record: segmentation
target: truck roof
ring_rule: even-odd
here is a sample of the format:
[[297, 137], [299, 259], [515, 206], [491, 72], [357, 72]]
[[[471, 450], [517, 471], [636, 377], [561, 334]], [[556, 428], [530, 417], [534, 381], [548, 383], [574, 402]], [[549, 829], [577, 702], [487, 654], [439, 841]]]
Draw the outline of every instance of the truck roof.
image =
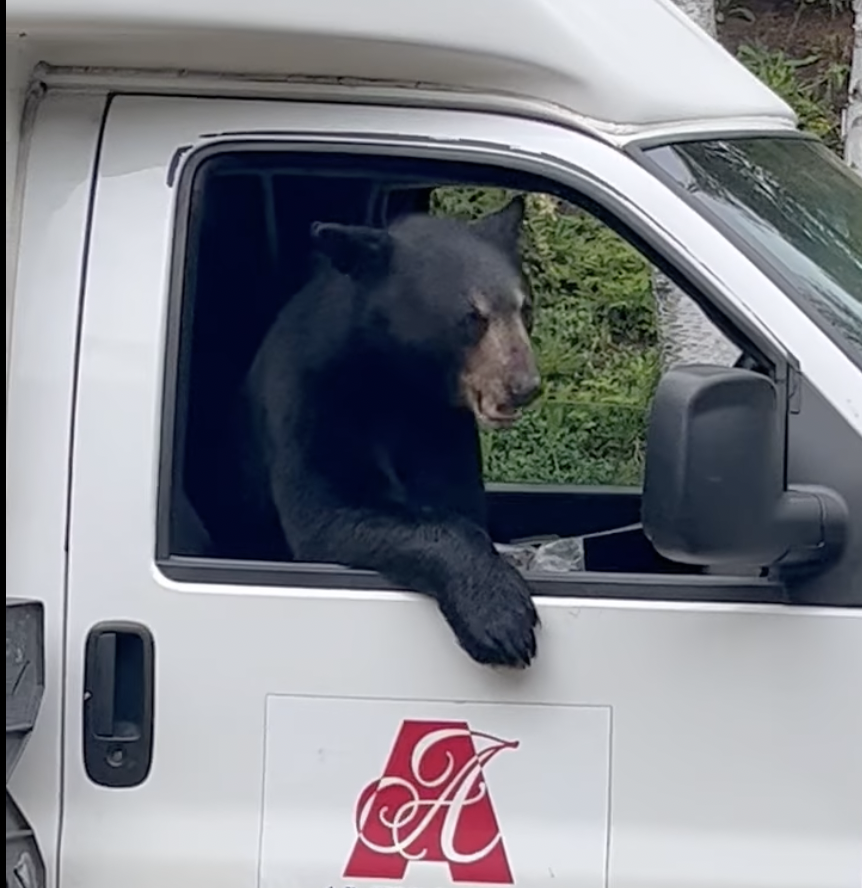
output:
[[7, 0], [7, 36], [24, 36], [33, 44], [34, 59], [55, 65], [195, 71], [263, 78], [346, 78], [525, 100], [609, 133], [669, 130], [795, 127], [794, 112], [669, 0], [325, 0]]

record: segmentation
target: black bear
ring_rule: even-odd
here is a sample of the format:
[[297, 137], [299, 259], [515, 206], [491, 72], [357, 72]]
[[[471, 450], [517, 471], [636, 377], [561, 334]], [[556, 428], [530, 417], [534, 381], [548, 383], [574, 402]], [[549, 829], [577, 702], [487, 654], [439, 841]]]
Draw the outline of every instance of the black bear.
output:
[[250, 370], [245, 386], [252, 431], [245, 489], [279, 529], [294, 560], [332, 563], [373, 570], [408, 588], [434, 596], [462, 647], [479, 663], [523, 667], [535, 656], [538, 617], [524, 578], [498, 555], [487, 532], [477, 421], [490, 428], [511, 425], [520, 409], [535, 397], [541, 384], [529, 338], [531, 299], [521, 272], [518, 242], [525, 205], [519, 196], [499, 211], [472, 223], [418, 214], [403, 217], [386, 229], [318, 223], [311, 228], [318, 261], [311, 281], [287, 303], [263, 341]]

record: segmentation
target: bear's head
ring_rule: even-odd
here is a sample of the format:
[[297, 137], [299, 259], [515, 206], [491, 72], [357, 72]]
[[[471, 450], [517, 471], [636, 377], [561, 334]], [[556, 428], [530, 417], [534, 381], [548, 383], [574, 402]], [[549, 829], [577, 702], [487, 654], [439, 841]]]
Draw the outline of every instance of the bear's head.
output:
[[508, 427], [539, 392], [540, 378], [530, 341], [532, 298], [521, 271], [518, 242], [524, 211], [523, 199], [518, 196], [502, 209], [471, 223], [419, 214], [402, 217], [386, 229], [316, 222], [312, 227], [312, 240], [336, 270], [352, 279], [358, 330], [365, 347], [386, 360], [387, 370], [407, 385], [419, 384], [424, 398], [431, 387], [450, 402], [469, 407], [483, 427]]

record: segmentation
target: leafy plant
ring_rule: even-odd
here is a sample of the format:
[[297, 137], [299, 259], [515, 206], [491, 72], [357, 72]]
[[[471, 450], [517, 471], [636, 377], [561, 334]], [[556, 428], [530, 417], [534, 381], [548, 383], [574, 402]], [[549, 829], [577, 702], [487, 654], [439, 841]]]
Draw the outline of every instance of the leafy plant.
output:
[[840, 112], [837, 106], [840, 97], [845, 91], [849, 80], [850, 66], [833, 60], [811, 77], [803, 78], [799, 73], [823, 61], [820, 53], [814, 53], [802, 58], [791, 58], [783, 51], [762, 46], [743, 44], [738, 51], [738, 58], [760, 79], [783, 98], [796, 111], [802, 128], [819, 136], [834, 150], [840, 150], [841, 142]]
[[799, 9], [818, 7], [826, 10], [834, 17], [842, 13], [850, 10], [852, 6], [852, 0], [796, 0]]
[[732, 0], [718, 0], [715, 11], [716, 21], [720, 24], [731, 18], [739, 18], [751, 23], [755, 21], [756, 17], [753, 11], [748, 7], [735, 2]]

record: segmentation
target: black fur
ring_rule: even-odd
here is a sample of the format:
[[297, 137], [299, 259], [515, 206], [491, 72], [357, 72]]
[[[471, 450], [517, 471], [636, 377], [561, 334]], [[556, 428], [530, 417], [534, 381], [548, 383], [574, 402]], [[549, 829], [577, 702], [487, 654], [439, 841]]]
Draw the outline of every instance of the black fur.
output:
[[516, 245], [523, 208], [517, 199], [500, 212], [471, 225], [427, 216], [408, 216], [387, 231], [317, 223], [311, 232], [322, 258], [311, 282], [286, 305], [262, 344], [249, 373], [246, 388], [251, 427], [244, 485], [258, 517], [253, 535], [259, 547], [268, 523], [270, 555], [278, 558], [285, 538], [295, 560], [337, 563], [378, 572], [407, 587], [433, 596], [464, 649], [479, 663], [525, 667], [535, 655], [538, 617], [524, 578], [498, 555], [487, 533], [478, 433], [473, 413], [458, 400], [458, 383], [465, 356], [479, 335], [467, 294], [476, 286], [502, 305], [522, 282]]

